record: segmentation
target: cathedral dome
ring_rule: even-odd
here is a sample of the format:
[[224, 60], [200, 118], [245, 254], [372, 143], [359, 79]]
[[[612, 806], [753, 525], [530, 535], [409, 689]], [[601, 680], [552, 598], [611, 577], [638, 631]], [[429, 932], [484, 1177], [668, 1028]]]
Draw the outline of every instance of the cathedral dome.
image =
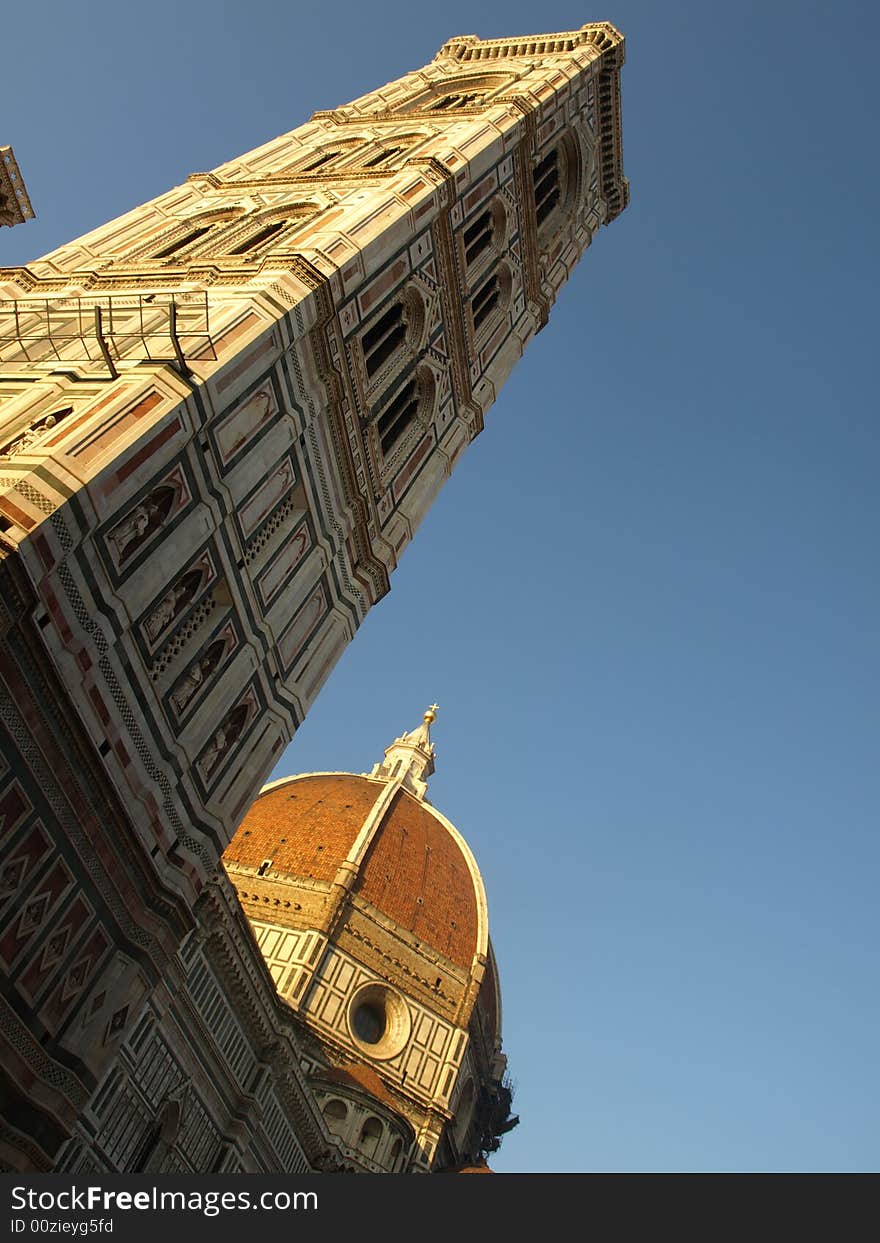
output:
[[486, 953], [485, 899], [479, 871], [469, 848], [451, 824], [441, 814], [401, 784], [391, 792], [386, 777], [338, 773], [326, 773], [289, 777], [271, 785], [256, 800], [223, 856], [230, 871], [244, 870], [311, 888], [349, 882], [350, 894], [368, 904], [400, 930], [464, 970], [470, 969], [476, 956]]
[[504, 1083], [506, 1059], [501, 1051], [501, 1007], [497, 969], [489, 940], [485, 890], [474, 856], [458, 831], [425, 797], [435, 758], [429, 730], [436, 711], [433, 706], [416, 729], [396, 738], [370, 773], [317, 772], [283, 778], [264, 787], [224, 854], [224, 862], [280, 996], [300, 1016], [313, 1042], [304, 1063], [329, 1127], [348, 1161], [397, 1165], [399, 1154], [415, 1142], [422, 1167], [455, 1167], [498, 1145], [495, 1138], [508, 1128], [510, 1094]]

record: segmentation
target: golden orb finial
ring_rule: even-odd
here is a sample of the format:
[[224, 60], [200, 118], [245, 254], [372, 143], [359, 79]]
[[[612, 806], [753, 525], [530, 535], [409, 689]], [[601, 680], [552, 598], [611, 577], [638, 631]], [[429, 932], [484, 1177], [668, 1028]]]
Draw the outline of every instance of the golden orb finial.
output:
[[429, 725], [433, 723], [436, 718], [436, 714], [439, 710], [439, 704], [433, 703], [424, 714], [424, 722]]

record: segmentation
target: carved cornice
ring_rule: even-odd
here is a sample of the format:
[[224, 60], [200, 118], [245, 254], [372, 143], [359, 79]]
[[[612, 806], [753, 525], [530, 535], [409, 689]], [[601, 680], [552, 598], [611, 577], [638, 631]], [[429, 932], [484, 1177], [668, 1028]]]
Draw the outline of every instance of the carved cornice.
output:
[[623, 58], [622, 46], [614, 48], [603, 56], [602, 71], [597, 80], [597, 118], [599, 131], [600, 183], [601, 193], [608, 206], [607, 224], [621, 213], [629, 202], [629, 183], [622, 170], [622, 132], [620, 90], [620, 68]]

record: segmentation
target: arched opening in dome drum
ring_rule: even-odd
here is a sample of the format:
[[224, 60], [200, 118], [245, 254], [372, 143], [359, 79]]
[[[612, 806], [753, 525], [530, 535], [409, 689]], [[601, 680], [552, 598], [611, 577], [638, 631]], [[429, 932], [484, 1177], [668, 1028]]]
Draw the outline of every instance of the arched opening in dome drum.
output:
[[364, 1124], [360, 1134], [359, 1147], [369, 1157], [374, 1157], [383, 1133], [382, 1124], [375, 1118], [368, 1118]]
[[554, 148], [533, 170], [533, 181], [536, 212], [538, 226], [543, 224], [560, 200], [560, 184], [558, 150]]
[[366, 1044], [378, 1044], [385, 1032], [386, 1026], [386, 1016], [384, 1008], [377, 1001], [365, 1001], [357, 1006], [352, 1017], [352, 1022], [356, 1037]]
[[377, 322], [364, 334], [362, 345], [367, 373], [371, 379], [404, 341], [406, 334], [406, 327], [403, 317], [403, 307], [398, 301], [383, 314]]
[[348, 1116], [348, 1112], [347, 1108], [343, 1102], [335, 1099], [327, 1102], [324, 1107], [322, 1112], [325, 1119], [330, 1130], [337, 1134], [343, 1133]]
[[418, 407], [417, 385], [415, 379], [411, 379], [400, 391], [378, 420], [378, 428], [382, 453], [386, 454], [403, 434], [416, 414]]

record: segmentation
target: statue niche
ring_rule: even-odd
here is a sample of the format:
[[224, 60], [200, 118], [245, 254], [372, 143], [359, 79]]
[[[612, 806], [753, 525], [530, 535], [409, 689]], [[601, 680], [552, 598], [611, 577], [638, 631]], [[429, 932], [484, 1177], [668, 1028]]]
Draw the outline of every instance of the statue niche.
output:
[[139, 503], [107, 534], [116, 551], [117, 562], [120, 567], [165, 524], [174, 506], [178, 491], [173, 485], [163, 484], [153, 489], [144, 500]]

